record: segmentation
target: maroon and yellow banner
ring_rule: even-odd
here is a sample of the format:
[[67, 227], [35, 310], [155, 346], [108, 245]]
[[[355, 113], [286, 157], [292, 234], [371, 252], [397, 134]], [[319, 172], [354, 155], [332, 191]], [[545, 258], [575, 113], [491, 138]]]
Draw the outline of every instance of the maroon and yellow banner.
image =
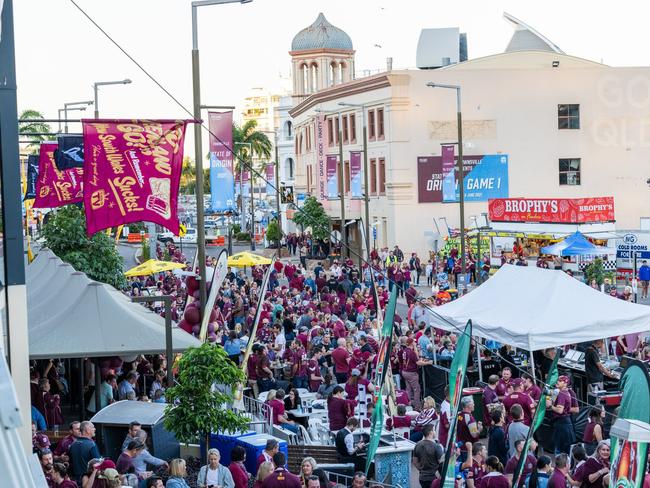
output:
[[73, 168], [62, 171], [57, 168], [55, 164], [54, 152], [58, 147], [57, 142], [43, 142], [40, 147], [39, 162], [39, 169], [38, 178], [36, 184], [36, 193], [33, 208], [56, 208], [67, 204], [80, 202], [83, 198], [83, 168]]
[[84, 200], [88, 235], [107, 228], [134, 222], [145, 221], [156, 223], [178, 235], [179, 225], [177, 209], [186, 120], [120, 120], [82, 119], [85, 152], [84, 173]]

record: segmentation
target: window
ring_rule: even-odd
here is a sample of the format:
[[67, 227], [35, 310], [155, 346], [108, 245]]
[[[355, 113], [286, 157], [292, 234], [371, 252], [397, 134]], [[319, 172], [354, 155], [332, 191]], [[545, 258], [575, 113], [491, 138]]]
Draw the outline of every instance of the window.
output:
[[347, 193], [349, 193], [351, 186], [350, 161], [346, 161], [344, 162], [345, 172], [345, 181]]
[[307, 192], [310, 193], [311, 193], [312, 185], [312, 167], [313, 166], [309, 165], [307, 167]]
[[327, 121], [328, 141], [328, 145], [331, 146], [335, 143], [334, 137], [334, 132], [333, 119], [328, 117]]
[[344, 184], [344, 178], [342, 165], [340, 161], [337, 161], [337, 170], [338, 188], [338, 192], [339, 196], [343, 194], [344, 192], [343, 186]]
[[302, 85], [303, 93], [309, 93], [310, 86], [309, 85], [309, 69], [307, 65], [303, 64], [301, 68], [302, 74]]
[[335, 85], [336, 83], [336, 61], [335, 63], [334, 61], [330, 63], [329, 68], [329, 78], [330, 86]]
[[385, 159], [381, 158], [379, 160], [379, 194], [384, 196], [386, 192], [385, 187], [386, 189], [386, 176], [385, 163]]
[[285, 124], [285, 138], [290, 139], [292, 136], [292, 123], [291, 121], [287, 121]]
[[375, 139], [375, 111], [373, 110], [369, 110], [368, 113], [368, 136], [371, 140]]
[[314, 93], [318, 91], [318, 65], [314, 62], [311, 66], [311, 93]]
[[568, 159], [559, 159], [559, 185], [580, 185], [580, 173], [581, 159], [577, 158], [572, 158]]
[[349, 118], [350, 136], [350, 141], [352, 142], [356, 142], [356, 115], [354, 114], [350, 114]]
[[376, 195], [377, 191], [377, 170], [376, 159], [370, 159], [370, 195]]
[[342, 126], [343, 138], [343, 142], [346, 143], [349, 141], [348, 134], [348, 116], [346, 116], [348, 115], [342, 116]]
[[[286, 178], [291, 180], [294, 179], [294, 162], [292, 158], [288, 158], [285, 163], [285, 174]], [[310, 169], [310, 167], [307, 168]]]
[[580, 123], [579, 104], [559, 104], [558, 107], [558, 129], [580, 129]]
[[378, 109], [377, 112], [377, 134], [378, 138], [383, 138], [384, 136], [384, 109]]
[[335, 141], [337, 145], [339, 143], [340, 131], [339, 119], [337, 116], [334, 120], [334, 125]]

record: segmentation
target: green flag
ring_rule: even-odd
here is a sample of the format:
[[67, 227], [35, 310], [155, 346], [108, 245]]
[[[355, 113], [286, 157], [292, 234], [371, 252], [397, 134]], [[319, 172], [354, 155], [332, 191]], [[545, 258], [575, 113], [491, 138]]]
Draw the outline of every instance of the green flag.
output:
[[371, 420], [371, 434], [368, 446], [365, 473], [367, 476], [379, 444], [384, 422], [382, 388], [380, 388], [376, 403]]
[[456, 349], [451, 365], [449, 374], [450, 410], [450, 425], [446, 449], [445, 461], [441, 473], [444, 473], [444, 479], [441, 488], [454, 488], [455, 484], [455, 478], [456, 450], [454, 446], [456, 442], [456, 429], [458, 418], [458, 414], [464, 381], [466, 373], [471, 341], [472, 329], [472, 323], [469, 319], [464, 330], [457, 340]]
[[[620, 439], [611, 435], [610, 472], [610, 487], [617, 488], [640, 488], [644, 485], [648, 448], [648, 443], [635, 439]], [[621, 388], [623, 392], [618, 418], [623, 419], [640, 421], [650, 424], [650, 376], [646, 364], [636, 360], [630, 360], [622, 376], [621, 383]]]
[[[513, 476], [512, 486], [516, 487], [523, 470], [528, 452], [535, 432], [543, 422], [546, 412], [546, 402], [549, 396], [549, 390], [554, 387], [558, 379], [559, 375], [557, 367], [558, 360], [560, 356], [560, 351], [556, 349], [555, 356], [549, 371], [547, 381], [547, 386], [543, 390], [536, 408], [532, 421], [522, 452], [515, 469]], [[519, 484], [522, 485], [521, 481]]]

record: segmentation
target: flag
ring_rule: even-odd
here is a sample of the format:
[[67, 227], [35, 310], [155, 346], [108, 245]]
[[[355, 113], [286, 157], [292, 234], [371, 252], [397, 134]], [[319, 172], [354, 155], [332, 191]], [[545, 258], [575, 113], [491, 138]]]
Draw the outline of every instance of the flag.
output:
[[362, 175], [361, 162], [361, 151], [350, 151], [350, 189], [352, 198], [363, 198], [362, 183], [361, 179]]
[[28, 155], [27, 164], [26, 187], [25, 189], [24, 200], [34, 199], [36, 195], [36, 189], [38, 177], [39, 165], [39, 155]]
[[[217, 259], [217, 263], [213, 271], [209, 295], [204, 309], [205, 311], [201, 321], [201, 327], [199, 337], [201, 341], [205, 341], [207, 337], [209, 320], [213, 309], [220, 289], [226, 277], [228, 268], [227, 261], [227, 253], [225, 249], [222, 249]], [[203, 263], [199, 263], [200, 266], [205, 264]]]
[[84, 173], [84, 202], [88, 236], [104, 229], [134, 222], [146, 221], [158, 224], [178, 235], [179, 230], [178, 209], [178, 195], [183, 155], [183, 145], [187, 120], [126, 120], [82, 119], [85, 152]]
[[338, 172], [337, 173], [338, 159], [338, 155], [327, 155], [326, 160], [326, 169], [327, 191], [327, 199], [338, 199], [339, 197]]
[[[641, 488], [644, 483], [648, 450], [648, 443], [633, 439], [620, 439], [612, 434], [611, 438], [610, 469], [610, 486], [618, 488]], [[623, 419], [640, 421], [650, 424], [650, 405], [647, 400], [650, 396], [650, 378], [647, 367], [644, 363], [637, 360], [630, 360], [621, 378], [622, 398], [618, 418]]]
[[455, 484], [455, 477], [456, 451], [455, 447], [456, 439], [456, 430], [458, 419], [459, 409], [466, 372], [470, 348], [472, 331], [472, 323], [469, 319], [464, 330], [457, 340], [456, 349], [451, 365], [449, 374], [450, 410], [450, 425], [447, 443], [445, 460], [442, 471], [444, 478], [441, 488], [454, 488]]
[[543, 422], [546, 412], [546, 401], [550, 395], [550, 391], [555, 385], [559, 376], [557, 366], [558, 360], [560, 356], [560, 351], [556, 349], [555, 357], [549, 370], [548, 377], [546, 382], [549, 387], [545, 387], [537, 405], [532, 421], [522, 452], [515, 469], [513, 476], [512, 486], [516, 487], [523, 470], [528, 452], [535, 432]]
[[381, 341], [378, 353], [376, 379], [376, 383], [378, 392], [371, 422], [371, 429], [366, 466], [366, 475], [367, 475], [371, 464], [379, 444], [383, 427], [383, 391], [385, 387], [386, 379], [390, 374], [390, 359], [392, 351], [392, 334], [397, 296], [397, 287], [394, 286], [389, 301], [386, 307], [381, 333]]
[[67, 204], [81, 202], [83, 199], [83, 168], [72, 168], [61, 172], [56, 166], [54, 160], [54, 152], [57, 147], [57, 142], [42, 142], [40, 147], [38, 177], [36, 184], [36, 193], [33, 208], [56, 208]]
[[265, 168], [266, 192], [267, 198], [276, 193], [274, 188], [275, 170], [275, 163], [268, 163]]
[[84, 162], [84, 153], [83, 136], [80, 134], [61, 134], [57, 136], [58, 146], [54, 153], [55, 163], [57, 168], [62, 171], [76, 167], [83, 168]]
[[209, 141], [210, 145], [210, 167], [211, 211], [216, 212], [227, 212], [235, 209], [235, 199], [234, 190], [235, 184], [233, 168], [232, 137], [232, 111], [226, 112], [208, 112], [210, 135]]

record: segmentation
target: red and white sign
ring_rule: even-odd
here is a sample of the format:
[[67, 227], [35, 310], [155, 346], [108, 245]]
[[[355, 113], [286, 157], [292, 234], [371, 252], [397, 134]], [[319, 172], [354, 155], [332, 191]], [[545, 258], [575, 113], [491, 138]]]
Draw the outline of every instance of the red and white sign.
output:
[[555, 223], [578, 223], [607, 222], [614, 221], [614, 197], [592, 197], [594, 198], [571, 199], [554, 198], [540, 199], [515, 198], [499, 199], [489, 199], [489, 214], [490, 220], [500, 222], [532, 222]]

